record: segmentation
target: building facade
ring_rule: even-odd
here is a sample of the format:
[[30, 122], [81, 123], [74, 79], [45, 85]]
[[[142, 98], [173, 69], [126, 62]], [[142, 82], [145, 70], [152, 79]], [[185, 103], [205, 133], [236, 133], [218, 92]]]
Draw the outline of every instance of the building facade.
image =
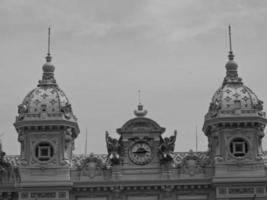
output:
[[242, 81], [237, 72], [238, 65], [236, 64], [232, 50], [230, 49], [228, 62], [226, 64], [226, 75], [221, 86], [213, 96], [207, 113], [204, 119], [203, 131], [208, 138], [208, 152], [174, 152], [176, 137], [176, 130], [171, 137], [164, 136], [165, 129], [152, 119], [146, 117], [147, 112], [140, 103], [134, 113], [134, 117], [117, 129], [118, 137], [113, 139], [106, 131], [107, 154], [103, 155], [96, 154], [80, 155], [73, 154], [74, 143], [79, 134], [77, 119], [73, 113], [71, 105], [66, 95], [59, 87], [54, 77], [55, 66], [51, 63], [52, 58], [49, 51], [43, 66], [43, 75], [36, 88], [30, 91], [18, 107], [18, 114], [14, 123], [21, 149], [19, 156], [7, 156], [0, 144], [0, 199], [7, 200], [15, 199], [26, 200], [145, 200], [267, 200], [267, 179], [266, 154], [263, 150], [261, 141], [264, 136], [264, 129], [267, 121], [263, 109], [263, 103]]

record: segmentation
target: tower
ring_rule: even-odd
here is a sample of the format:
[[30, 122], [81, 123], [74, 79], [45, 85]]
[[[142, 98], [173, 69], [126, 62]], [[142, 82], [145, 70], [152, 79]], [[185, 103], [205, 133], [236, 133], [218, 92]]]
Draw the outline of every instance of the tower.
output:
[[54, 72], [55, 68], [51, 61], [52, 59], [50, 52], [50, 27], [48, 33], [48, 52], [46, 58], [46, 62], [43, 66], [43, 75], [36, 88], [30, 91], [18, 107], [18, 115], [14, 124], [15, 128], [18, 133], [18, 140], [21, 144], [20, 164], [21, 180], [22, 186], [28, 182], [38, 182], [39, 184], [43, 181], [66, 181], [70, 180], [70, 170], [75, 138], [79, 135], [79, 129], [77, 119], [73, 113], [71, 105], [66, 95], [59, 87], [54, 76]]
[[215, 93], [212, 98], [208, 112], [205, 117], [203, 130], [208, 139], [209, 149], [209, 153], [215, 168], [215, 172], [214, 177], [219, 180], [223, 177], [231, 177], [233, 182], [236, 177], [259, 177], [265, 175], [263, 153], [261, 141], [264, 135], [264, 129], [267, 121], [263, 109], [263, 103], [252, 90], [245, 86], [238, 74], [237, 70], [238, 66], [234, 59], [234, 55], [232, 50], [231, 33], [231, 28], [229, 25], [229, 33], [230, 49], [228, 57], [229, 59], [225, 66], [226, 70], [226, 75], [220, 88]]
[[161, 168], [168, 169], [172, 165], [173, 161], [173, 154], [175, 145], [176, 137], [176, 130], [173, 136], [163, 138], [162, 135], [165, 131], [165, 128], [161, 127], [158, 123], [151, 119], [146, 117], [147, 111], [148, 110], [144, 110], [143, 106], [139, 100], [138, 108], [134, 112], [135, 117], [127, 121], [121, 128], [117, 129], [117, 133], [121, 136], [118, 140], [111, 138], [107, 132], [106, 137], [108, 152], [108, 158], [111, 162], [113, 172], [120, 171], [124, 171], [125, 175], [127, 174], [135, 177], [140, 176], [141, 179], [145, 178], [150, 177], [149, 173], [153, 173], [158, 172], [160, 176]]

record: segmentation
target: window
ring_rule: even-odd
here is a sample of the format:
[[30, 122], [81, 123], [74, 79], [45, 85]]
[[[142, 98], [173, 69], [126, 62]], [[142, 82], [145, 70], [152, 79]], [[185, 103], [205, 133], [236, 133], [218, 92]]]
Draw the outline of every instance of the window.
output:
[[230, 144], [230, 152], [236, 157], [243, 157], [247, 154], [248, 150], [248, 145], [247, 141], [242, 138], [235, 138], [235, 140], [234, 138]]
[[46, 112], [47, 108], [48, 107], [44, 104], [41, 105], [41, 110], [42, 112]]
[[241, 101], [239, 100], [235, 100], [234, 103], [234, 108], [237, 109], [241, 109]]
[[47, 142], [42, 142], [38, 144], [35, 150], [35, 154], [36, 158], [40, 161], [48, 161], [52, 158], [54, 154], [54, 150], [51, 144]]

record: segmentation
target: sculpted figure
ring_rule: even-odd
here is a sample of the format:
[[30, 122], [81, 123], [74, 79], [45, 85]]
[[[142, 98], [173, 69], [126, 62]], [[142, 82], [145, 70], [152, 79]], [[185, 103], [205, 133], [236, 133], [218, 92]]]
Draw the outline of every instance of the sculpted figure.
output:
[[174, 134], [174, 135], [169, 137], [165, 137], [164, 140], [163, 138], [159, 147], [159, 152], [161, 156], [161, 160], [163, 160], [168, 161], [173, 159], [173, 154], [175, 146], [176, 136], [177, 136], [177, 132], [175, 129]]
[[25, 114], [26, 112], [27, 114], [27, 106], [25, 104], [20, 104], [18, 107], [18, 111], [20, 121], [21, 120], [24, 118]]
[[67, 104], [61, 108], [61, 111], [67, 119], [70, 119], [71, 117], [72, 111], [71, 104]]
[[65, 139], [64, 154], [64, 161], [68, 163], [69, 163], [69, 155], [72, 149], [73, 141], [71, 128], [67, 128], [69, 129], [65, 130], [65, 134], [64, 139]]
[[108, 158], [111, 162], [113, 164], [119, 164], [120, 154], [119, 156], [120, 150], [120, 144], [119, 140], [110, 137], [108, 132], [106, 130], [106, 141], [108, 153]]

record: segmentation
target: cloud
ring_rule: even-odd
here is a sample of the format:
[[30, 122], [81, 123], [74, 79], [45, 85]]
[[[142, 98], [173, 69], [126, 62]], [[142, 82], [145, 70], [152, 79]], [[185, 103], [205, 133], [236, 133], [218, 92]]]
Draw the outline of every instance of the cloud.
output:
[[212, 30], [222, 26], [225, 27], [225, 24], [228, 24], [237, 19], [243, 18], [251, 16], [267, 14], [267, 4], [256, 1], [252, 3], [248, 1], [220, 1], [216, 0], [212, 1], [207, 1], [201, 0], [197, 1], [191, 0], [183, 0], [179, 1], [173, 0], [166, 1], [156, 0], [148, 0], [146, 6], [136, 12], [136, 15], [132, 17], [132, 21], [126, 25], [129, 27], [138, 28], [143, 32], [143, 35], [147, 38], [152, 38], [159, 41], [169, 42], [182, 41], [193, 38], [199, 35], [208, 33]]

